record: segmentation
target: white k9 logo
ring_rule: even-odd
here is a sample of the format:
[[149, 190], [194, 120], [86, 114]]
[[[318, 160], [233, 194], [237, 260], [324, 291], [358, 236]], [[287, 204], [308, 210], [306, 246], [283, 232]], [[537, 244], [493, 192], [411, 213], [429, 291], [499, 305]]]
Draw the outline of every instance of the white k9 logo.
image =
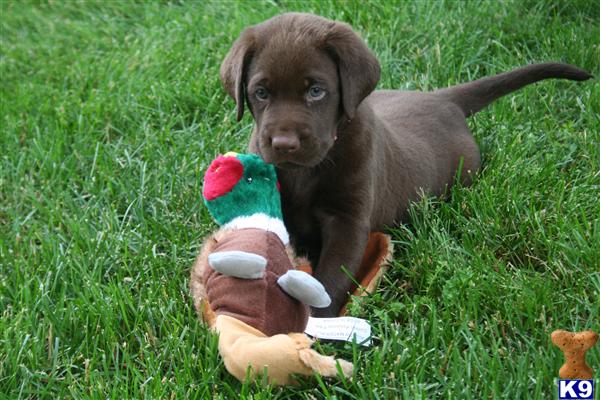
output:
[[589, 399], [593, 399], [594, 384], [594, 380], [559, 380], [559, 400], [570, 400]]

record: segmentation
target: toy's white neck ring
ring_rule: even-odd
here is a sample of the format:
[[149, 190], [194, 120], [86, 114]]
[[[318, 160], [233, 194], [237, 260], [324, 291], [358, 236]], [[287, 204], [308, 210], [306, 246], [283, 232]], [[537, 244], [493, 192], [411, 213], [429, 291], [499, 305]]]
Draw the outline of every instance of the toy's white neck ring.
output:
[[286, 246], [289, 242], [289, 235], [284, 225], [282, 220], [271, 217], [263, 213], [258, 213], [246, 216], [237, 217], [222, 226], [223, 228], [236, 229], [253, 228], [262, 229], [276, 234]]

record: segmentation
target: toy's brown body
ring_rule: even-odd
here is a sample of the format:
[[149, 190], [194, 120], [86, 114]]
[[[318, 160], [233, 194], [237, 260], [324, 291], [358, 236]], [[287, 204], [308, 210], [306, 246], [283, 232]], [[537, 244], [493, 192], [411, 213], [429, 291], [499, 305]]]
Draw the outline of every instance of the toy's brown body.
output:
[[[308, 315], [308, 307], [284, 293], [274, 281], [294, 265], [307, 261], [295, 259], [290, 248], [284, 246], [274, 234], [258, 229], [220, 229], [205, 240], [203, 247], [192, 268], [190, 285], [197, 312], [209, 327], [219, 334], [219, 351], [229, 372], [243, 382], [247, 377], [254, 381], [264, 372], [269, 383], [282, 385], [295, 384], [294, 374], [309, 375], [316, 373], [326, 377], [337, 376], [340, 367], [343, 376], [350, 377], [354, 366], [349, 362], [320, 354], [311, 349], [312, 341], [303, 333]], [[208, 257], [212, 252], [236, 250], [257, 253], [267, 259], [266, 275], [261, 279], [251, 280], [228, 277], [218, 273], [209, 266]], [[286, 334], [264, 335], [268, 331], [280, 331]], [[264, 310], [262, 315], [256, 314], [259, 309]], [[256, 326], [266, 327], [264, 331]]]
[[241, 321], [253, 327], [268, 336], [282, 333], [303, 332], [307, 323], [309, 312], [308, 307], [285, 293], [277, 283], [277, 279], [293, 267], [284, 245], [276, 234], [260, 229], [250, 229], [231, 230], [220, 236], [212, 248], [211, 252], [242, 251], [259, 255], [267, 259], [267, 266], [263, 277], [258, 279], [242, 279], [224, 275], [211, 268], [206, 268], [203, 273], [203, 279], [206, 285], [208, 298], [212, 309], [216, 315], [228, 315]]

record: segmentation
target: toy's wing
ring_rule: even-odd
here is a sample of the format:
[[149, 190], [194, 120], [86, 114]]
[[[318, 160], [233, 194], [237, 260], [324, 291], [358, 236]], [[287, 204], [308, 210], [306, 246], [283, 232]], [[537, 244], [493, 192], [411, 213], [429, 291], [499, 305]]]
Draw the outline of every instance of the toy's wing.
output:
[[245, 279], [257, 279], [262, 277], [264, 273], [267, 264], [267, 260], [262, 256], [252, 253], [241, 251], [224, 251], [209, 254], [208, 259], [208, 263], [213, 269], [222, 274], [233, 277]]
[[310, 275], [305, 272], [297, 270], [288, 270], [285, 274], [278, 278], [277, 282], [279, 285], [285, 292], [303, 303], [313, 307], [322, 308], [329, 306], [331, 304], [331, 300], [324, 287], [320, 282]]

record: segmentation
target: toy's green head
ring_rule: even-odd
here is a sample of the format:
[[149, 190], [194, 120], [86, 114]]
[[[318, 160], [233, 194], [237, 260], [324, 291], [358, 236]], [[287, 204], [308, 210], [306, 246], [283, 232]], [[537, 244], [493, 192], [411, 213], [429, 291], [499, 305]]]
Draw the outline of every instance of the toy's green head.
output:
[[282, 220], [281, 203], [276, 173], [273, 165], [265, 163], [259, 156], [252, 154], [243, 154], [227, 153], [226, 155], [217, 157], [210, 165], [204, 177], [203, 195], [205, 203], [213, 217], [220, 225], [224, 225], [236, 218], [250, 216], [256, 214], [264, 214], [269, 217]]

